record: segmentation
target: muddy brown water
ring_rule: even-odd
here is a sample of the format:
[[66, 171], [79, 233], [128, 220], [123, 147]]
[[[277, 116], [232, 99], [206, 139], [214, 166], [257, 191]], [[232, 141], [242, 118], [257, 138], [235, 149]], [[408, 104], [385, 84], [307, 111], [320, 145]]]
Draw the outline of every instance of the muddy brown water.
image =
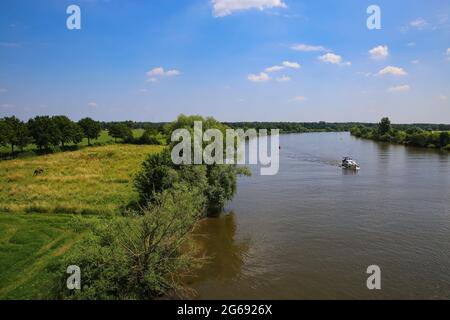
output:
[[[280, 172], [275, 176], [260, 176], [256, 167], [252, 167], [253, 177], [239, 179], [237, 194], [222, 216], [202, 221], [197, 232], [201, 235], [198, 240], [203, 252], [211, 257], [209, 263], [203, 267], [191, 285], [197, 291], [199, 299], [409, 299], [413, 298], [450, 299], [450, 155], [433, 150], [409, 148], [354, 138], [347, 133], [284, 134], [281, 138]], [[382, 290], [370, 292], [366, 286], [366, 267], [376, 264], [382, 269]], [[345, 171], [338, 167], [341, 156], [351, 155], [363, 168], [357, 173]]]

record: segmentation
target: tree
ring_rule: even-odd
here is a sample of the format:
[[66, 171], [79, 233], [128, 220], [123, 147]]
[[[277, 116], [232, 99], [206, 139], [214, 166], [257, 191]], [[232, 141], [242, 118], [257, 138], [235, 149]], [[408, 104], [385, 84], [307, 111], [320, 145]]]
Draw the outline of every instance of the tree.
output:
[[146, 128], [144, 132], [137, 142], [140, 144], [149, 145], [165, 145], [166, 143], [166, 138], [163, 133], [160, 132], [153, 128], [149, 127], [150, 128]]
[[22, 149], [31, 142], [31, 139], [26, 124], [14, 116], [10, 117], [4, 117], [4, 124], [5, 128], [4, 129], [6, 134], [4, 138], [7, 143], [11, 145], [11, 152], [14, 153], [15, 145]]
[[4, 119], [0, 119], [0, 146], [3, 146], [7, 144], [7, 138], [6, 140], [7, 133], [8, 129], [7, 131], [6, 123]]
[[84, 136], [88, 139], [88, 143], [90, 146], [91, 142], [90, 144], [91, 139], [97, 139], [99, 136], [102, 128], [100, 122], [94, 121], [93, 119], [89, 118], [83, 118], [85, 119], [81, 119], [78, 123], [79, 125], [82, 129], [84, 133]]
[[72, 142], [76, 144], [81, 143], [83, 136], [83, 132], [80, 126], [75, 123], [65, 116], [53, 116], [52, 119], [58, 128], [60, 133], [59, 138], [62, 147], [64, 147], [66, 143]]
[[[160, 194], [153, 205], [136, 214], [132, 214], [125, 217], [114, 217], [95, 223], [82, 242], [78, 243], [66, 255], [49, 267], [51, 273], [55, 275], [55, 281], [51, 291], [53, 299], [72, 299], [91, 300], [96, 299], [105, 300], [109, 299], [130, 300], [148, 300], [158, 298], [170, 292], [182, 295], [184, 291], [183, 276], [201, 265], [201, 260], [194, 258], [195, 250], [186, 250], [189, 239], [189, 235], [200, 218], [204, 202], [203, 196], [187, 185], [179, 185]], [[82, 290], [67, 290], [67, 265], [78, 265], [82, 271]]]
[[55, 122], [48, 116], [38, 116], [33, 119], [30, 119], [28, 123], [28, 127], [35, 144], [37, 145], [40, 150], [45, 149], [49, 149], [50, 146], [57, 146], [60, 141], [61, 132]]
[[439, 138], [440, 142], [440, 146], [443, 147], [444, 147], [450, 144], [450, 133], [447, 131], [443, 132], [441, 132]]
[[114, 138], [117, 143], [117, 139], [129, 140], [133, 138], [133, 133], [130, 127], [123, 123], [118, 123], [111, 125], [111, 126], [109, 130], [109, 135]]
[[390, 131], [392, 127], [391, 128], [391, 123], [389, 119], [390, 118], [384, 117], [386, 118], [382, 118], [380, 123], [378, 125], [378, 132], [380, 136], [382, 136], [386, 134]]
[[[169, 190], [178, 184], [185, 184], [201, 191], [201, 193], [206, 199], [205, 213], [208, 215], [213, 215], [220, 212], [224, 207], [227, 201], [231, 200], [236, 192], [237, 180], [237, 175], [250, 175], [248, 168], [239, 168], [235, 165], [219, 165], [215, 164], [207, 165], [174, 165], [171, 158], [171, 148], [167, 148], [159, 154], [151, 154], [144, 163], [141, 172], [138, 173], [135, 179], [135, 188], [138, 192], [140, 197], [140, 204], [144, 206], [148, 203], [153, 203], [159, 194], [165, 190]], [[194, 121], [202, 121], [204, 130], [215, 128], [224, 131], [228, 127], [211, 118], [204, 119], [198, 116], [193, 116], [189, 117], [181, 115], [178, 120], [165, 126], [167, 131], [183, 128], [193, 132]]]

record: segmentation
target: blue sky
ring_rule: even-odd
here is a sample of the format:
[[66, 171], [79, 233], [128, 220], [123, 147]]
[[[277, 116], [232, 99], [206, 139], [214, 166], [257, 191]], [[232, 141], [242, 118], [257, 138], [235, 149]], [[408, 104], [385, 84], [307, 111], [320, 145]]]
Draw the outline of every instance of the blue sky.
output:
[[[395, 122], [423, 122], [450, 123], [450, 2], [443, 0], [420, 1], [416, 0], [380, 1], [346, 0], [337, 1], [261, 0], [134, 0], [38, 0], [1, 0], [0, 5], [0, 116], [15, 115], [25, 120], [39, 114], [64, 114], [76, 120], [88, 116], [101, 120], [170, 121], [180, 113], [213, 116], [222, 121], [377, 121], [383, 116], [389, 116]], [[81, 7], [81, 30], [67, 30], [66, 25], [66, 9], [71, 3]], [[366, 27], [367, 7], [375, 3], [381, 8], [382, 30], [370, 30]]]

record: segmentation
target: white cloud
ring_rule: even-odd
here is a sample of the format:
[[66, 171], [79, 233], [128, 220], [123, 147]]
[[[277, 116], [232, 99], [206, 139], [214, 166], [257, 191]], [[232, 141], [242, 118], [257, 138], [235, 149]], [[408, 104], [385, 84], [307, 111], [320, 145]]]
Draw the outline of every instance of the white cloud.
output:
[[450, 48], [448, 48], [446, 52], [446, 54], [450, 56]]
[[299, 63], [295, 62], [284, 61], [282, 64], [284, 67], [288, 68], [299, 69], [301, 67]]
[[389, 74], [397, 76], [403, 76], [407, 75], [406, 71], [399, 67], [389, 66], [385, 68], [379, 71], [379, 72], [376, 74], [381, 76], [383, 75], [387, 75]]
[[261, 72], [261, 73], [257, 75], [255, 74], [251, 74], [248, 76], [248, 80], [254, 82], [265, 82], [270, 80], [270, 78], [268, 74], [264, 72]]
[[153, 82], [154, 83], [158, 82], [158, 79], [154, 77], [151, 77], [146, 80], [149, 82]]
[[297, 96], [289, 100], [291, 102], [303, 102], [307, 100], [307, 98], [303, 96]]
[[409, 85], [401, 85], [397, 86], [394, 86], [389, 88], [387, 91], [390, 93], [405, 92], [410, 91], [410, 89], [411, 89]]
[[381, 45], [369, 50], [369, 53], [372, 59], [374, 59], [378, 60], [383, 59], [389, 56], [389, 51], [387, 46], [383, 46]]
[[327, 53], [317, 58], [320, 60], [325, 63], [341, 65], [350, 66], [351, 64], [351, 62], [343, 62], [343, 60], [341, 56], [333, 53]]
[[265, 72], [269, 73], [276, 72], [283, 70], [286, 67], [282, 66], [276, 65], [265, 69]]
[[11, 104], [5, 103], [6, 104], [2, 104], [1, 107], [7, 109], [12, 108], [16, 107], [15, 106]]
[[0, 88], [0, 93], [4, 93], [8, 91], [7, 90], [6, 88]]
[[181, 72], [175, 69], [169, 70], [166, 71], [163, 67], [157, 67], [147, 72], [146, 74], [149, 79], [149, 81], [156, 82], [151, 80], [150, 79], [156, 79], [156, 77], [161, 77], [166, 76], [168, 77], [177, 76], [181, 74]]
[[144, 93], [148, 92], [148, 89], [142, 88], [144, 89], [140, 89], [139, 91], [140, 93]]
[[170, 77], [172, 76], [176, 76], [180, 75], [180, 72], [177, 70], [168, 70], [165, 74], [165, 75]]
[[213, 10], [213, 17], [223, 17], [231, 14], [236, 11], [241, 11], [251, 9], [257, 9], [262, 10], [274, 8], [287, 8], [287, 5], [281, 0], [212, 0]]
[[301, 44], [296, 44], [292, 46], [291, 45], [291, 49], [296, 51], [307, 52], [328, 52], [329, 50], [322, 46], [313, 45]]
[[431, 25], [424, 19], [422, 18], [418, 18], [410, 22], [409, 26], [416, 29], [421, 30], [425, 29], [426, 28]]
[[414, 64], [419, 64], [420, 62], [420, 60], [412, 60], [411, 63]]
[[95, 102], [89, 102], [88, 105], [88, 107], [90, 107], [94, 108], [98, 106], [99, 105]]
[[406, 45], [409, 47], [415, 47], [416, 45], [416, 43], [414, 42], [410, 42]]
[[291, 80], [292, 79], [288, 76], [284, 75], [275, 79], [277, 80], [275, 81], [280, 82], [287, 82]]
[[448, 97], [442, 94], [440, 96], [439, 94], [439, 99], [443, 101], [447, 101], [448, 99]]

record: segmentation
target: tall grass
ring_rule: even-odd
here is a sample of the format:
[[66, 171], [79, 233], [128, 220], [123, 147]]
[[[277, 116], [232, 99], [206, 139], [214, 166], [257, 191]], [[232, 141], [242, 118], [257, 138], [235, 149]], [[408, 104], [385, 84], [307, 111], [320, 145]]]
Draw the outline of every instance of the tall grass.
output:
[[[113, 214], [119, 211], [121, 207], [133, 200], [137, 196], [132, 188], [133, 176], [140, 168], [143, 161], [149, 153], [159, 152], [162, 147], [154, 146], [139, 146], [118, 144], [98, 147], [88, 147], [81, 150], [7, 161], [0, 161], [0, 212], [54, 213], [99, 214]], [[36, 169], [43, 169], [43, 175], [33, 176]]]

